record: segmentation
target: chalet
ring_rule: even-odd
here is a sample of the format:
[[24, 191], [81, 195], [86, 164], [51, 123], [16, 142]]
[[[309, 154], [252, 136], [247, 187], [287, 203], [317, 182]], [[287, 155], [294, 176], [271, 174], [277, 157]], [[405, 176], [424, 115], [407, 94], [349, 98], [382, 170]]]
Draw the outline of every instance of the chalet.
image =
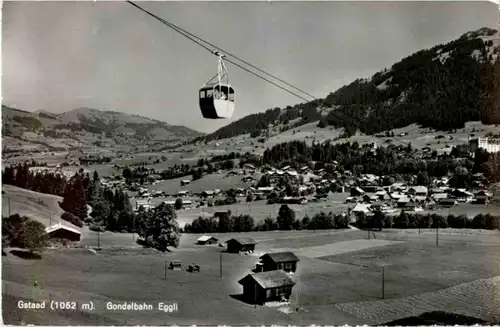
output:
[[270, 301], [279, 301], [283, 299], [289, 300], [295, 282], [283, 271], [279, 270], [274, 270], [272, 271], [262, 272], [254, 274], [250, 274], [237, 282], [243, 286], [243, 297], [249, 302], [257, 304], [258, 303], [263, 304]]
[[405, 191], [407, 186], [402, 183], [395, 183], [390, 186], [390, 190], [391, 192], [400, 191]]
[[366, 181], [362, 187], [363, 191], [372, 193], [376, 192], [378, 188], [378, 184], [375, 182], [371, 181]]
[[249, 238], [235, 238], [227, 241], [226, 240], [227, 246], [227, 252], [232, 253], [249, 252], [253, 252], [255, 249], [256, 243], [253, 239]]
[[363, 202], [369, 203], [374, 202], [380, 199], [375, 195], [371, 195], [365, 194], [363, 197]]
[[345, 199], [345, 203], [356, 203], [359, 201], [354, 197], [348, 197]]
[[65, 239], [71, 241], [80, 241], [81, 233], [78, 229], [59, 223], [45, 228], [45, 232], [51, 240], [52, 239]]
[[417, 206], [417, 203], [412, 200], [414, 199], [412, 199], [403, 206], [400, 208], [404, 211], [421, 211], [421, 208]]
[[380, 201], [375, 201], [377, 202], [372, 203], [370, 207], [372, 210], [377, 211], [382, 211], [382, 210], [384, 207], [384, 203]]
[[443, 207], [451, 207], [457, 204], [457, 201], [455, 199], [447, 198], [441, 198], [443, 199], [439, 199], [438, 204]]
[[458, 202], [471, 202], [473, 199], [474, 195], [470, 192], [464, 189], [455, 189], [449, 193], [451, 198], [455, 198]]
[[371, 212], [370, 207], [371, 209], [371, 205], [369, 204], [358, 203], [351, 211], [352, 213], [357, 214], [361, 214], [361, 213], [365, 214], [365, 215], [370, 213]]
[[181, 181], [180, 185], [183, 186], [190, 184], [191, 181], [189, 180], [181, 180]]
[[482, 190], [480, 191], [479, 191], [475, 194], [474, 203], [477, 204], [486, 204], [488, 203], [490, 198], [491, 198], [491, 194], [486, 191]]
[[353, 197], [357, 196], [361, 196], [365, 194], [364, 190], [360, 189], [362, 188], [356, 187], [355, 188], [351, 188], [350, 192]]
[[214, 218], [229, 218], [231, 215], [231, 211], [229, 210], [225, 211], [216, 211], [213, 215]]
[[400, 197], [397, 201], [397, 207], [402, 208], [406, 207], [409, 202], [410, 204], [410, 198], [406, 197]]
[[423, 186], [413, 186], [408, 189], [408, 193], [409, 195], [418, 196], [427, 196], [428, 192], [428, 191], [427, 187]]
[[387, 195], [387, 191], [383, 190], [379, 190], [374, 194], [378, 199], [383, 200], [385, 199]]
[[189, 196], [189, 191], [185, 190], [182, 190], [178, 192], [176, 196], [179, 197], [185, 197]]
[[439, 202], [442, 199], [446, 199], [448, 198], [448, 194], [446, 193], [436, 193], [432, 194], [431, 198], [434, 200]]
[[246, 164], [243, 165], [243, 168], [246, 169], [254, 170], [256, 169], [254, 165], [246, 163]]
[[199, 245], [214, 244], [218, 242], [218, 241], [219, 240], [212, 236], [210, 236], [204, 235], [197, 239], [197, 244]]
[[307, 204], [307, 199], [304, 197], [290, 197], [286, 196], [288, 197], [283, 197], [278, 200], [277, 203], [282, 204], [299, 204], [303, 205]]
[[136, 208], [135, 209], [137, 210], [142, 206], [146, 211], [154, 207], [149, 200], [137, 200], [136, 204]]
[[306, 166], [300, 168], [300, 172], [304, 174], [305, 173], [309, 172], [310, 171], [310, 167]]
[[205, 198], [212, 198], [215, 194], [215, 192], [211, 190], [206, 190], [201, 193], [201, 196]]
[[250, 176], [246, 176], [242, 178], [242, 182], [247, 183], [249, 183], [255, 181], [254, 177]]
[[259, 272], [265, 272], [275, 270], [282, 270], [286, 272], [295, 272], [297, 267], [297, 262], [301, 260], [292, 252], [278, 252], [276, 253], [268, 253], [260, 257], [260, 262], [261, 263], [257, 264], [256, 271]]
[[258, 191], [263, 193], [267, 195], [268, 194], [274, 190], [274, 187], [258, 187]]

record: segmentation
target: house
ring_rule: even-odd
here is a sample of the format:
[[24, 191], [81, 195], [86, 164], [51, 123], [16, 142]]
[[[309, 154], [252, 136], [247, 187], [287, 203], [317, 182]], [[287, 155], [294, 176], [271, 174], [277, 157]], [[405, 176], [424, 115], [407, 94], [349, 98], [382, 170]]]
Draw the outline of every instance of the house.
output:
[[401, 208], [406, 207], [409, 202], [410, 204], [410, 199], [407, 197], [400, 197], [397, 201], [397, 207]]
[[438, 203], [440, 206], [447, 207], [451, 207], [457, 204], [457, 201], [455, 199], [445, 198], [441, 198], [443, 199], [439, 199]]
[[255, 181], [254, 177], [250, 176], [246, 176], [242, 178], [242, 182], [247, 183], [249, 183]]
[[216, 211], [213, 215], [214, 218], [229, 218], [231, 215], [231, 211], [229, 210], [225, 211]]
[[278, 270], [274, 270], [272, 271], [262, 272], [254, 274], [250, 274], [238, 281], [239, 284], [243, 286], [243, 298], [247, 299], [248, 302], [264, 304], [265, 302], [282, 300], [283, 298], [288, 300], [291, 295], [292, 289], [295, 283], [284, 271]]
[[474, 196], [472, 193], [464, 189], [455, 189], [449, 193], [451, 198], [455, 198], [458, 202], [470, 202], [473, 200]]
[[307, 199], [304, 197], [293, 197], [285, 196], [287, 197], [283, 197], [278, 200], [277, 203], [282, 204], [299, 204], [303, 205], [307, 204]]
[[234, 238], [227, 241], [226, 240], [227, 246], [227, 252], [232, 253], [249, 252], [253, 252], [255, 249], [256, 243], [253, 239], [249, 238]]
[[255, 166], [251, 164], [246, 163], [246, 164], [243, 165], [243, 168], [246, 169], [255, 170]]
[[184, 186], [190, 184], [191, 181], [189, 180], [181, 180], [181, 186]]
[[301, 260], [292, 252], [277, 252], [275, 253], [268, 253], [260, 257], [261, 262], [257, 265], [256, 270], [259, 272], [265, 272], [275, 270], [282, 270], [286, 272], [295, 272], [297, 267], [297, 262]]
[[45, 228], [45, 232], [51, 240], [52, 239], [65, 239], [71, 241], [80, 241], [81, 233], [80, 231], [75, 228], [59, 223]]
[[408, 193], [409, 195], [418, 196], [427, 196], [428, 192], [428, 191], [427, 187], [423, 186], [413, 186], [408, 189]]
[[199, 245], [214, 244], [218, 242], [218, 241], [219, 240], [212, 236], [210, 236], [204, 235], [197, 239], [197, 244]]
[[185, 197], [189, 196], [189, 191], [185, 190], [182, 190], [177, 193], [177, 197]]
[[490, 198], [491, 198], [491, 194], [489, 192], [482, 190], [480, 191], [479, 191], [475, 194], [474, 203], [477, 204], [486, 204], [488, 203]]
[[361, 213], [366, 214], [370, 213], [371, 211], [370, 209], [371, 205], [369, 204], [358, 203], [351, 211], [352, 213], [357, 214]]
[[260, 192], [265, 193], [263, 194], [268, 194], [274, 190], [274, 187], [259, 187], [256, 189]]
[[357, 187], [353, 188], [351, 188], [350, 192], [353, 197], [357, 196], [361, 196], [365, 194], [365, 193], [361, 188]]
[[205, 198], [212, 198], [215, 194], [215, 192], [210, 190], [206, 190], [201, 193], [201, 196]]

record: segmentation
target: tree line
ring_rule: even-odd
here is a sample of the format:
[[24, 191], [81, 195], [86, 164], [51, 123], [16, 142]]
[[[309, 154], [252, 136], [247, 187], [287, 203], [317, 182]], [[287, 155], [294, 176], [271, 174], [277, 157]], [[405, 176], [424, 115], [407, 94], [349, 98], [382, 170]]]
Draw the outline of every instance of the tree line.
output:
[[186, 224], [182, 230], [186, 233], [215, 233], [238, 232], [264, 231], [283, 230], [318, 229], [336, 229], [347, 228], [349, 222], [347, 216], [340, 214], [326, 213], [321, 213], [314, 215], [312, 219], [306, 216], [302, 219], [298, 219], [293, 209], [286, 205], [281, 205], [276, 218], [268, 217], [262, 221], [255, 223], [254, 218], [249, 215], [240, 215], [232, 216], [230, 212], [226, 215], [221, 215], [217, 218], [213, 217], [200, 217], [196, 219], [190, 224]]
[[379, 211], [375, 211], [372, 217], [361, 213], [353, 216], [357, 217], [352, 223], [350, 215], [321, 212], [316, 214], [311, 218], [307, 215], [300, 219], [296, 218], [295, 211], [286, 205], [282, 205], [276, 218], [267, 217], [262, 221], [255, 223], [254, 218], [249, 215], [240, 215], [232, 216], [230, 212], [226, 215], [221, 215], [217, 218], [213, 217], [199, 217], [190, 224], [186, 224], [183, 229], [183, 233], [218, 233], [287, 230], [311, 230], [342, 229], [347, 228], [351, 224], [362, 229], [396, 228], [401, 229], [424, 228], [451, 228], [486, 229], [491, 230], [500, 229], [500, 216], [495, 216], [488, 214], [478, 214], [471, 220], [465, 215], [449, 215], [408, 213], [402, 211], [399, 215], [387, 215]]

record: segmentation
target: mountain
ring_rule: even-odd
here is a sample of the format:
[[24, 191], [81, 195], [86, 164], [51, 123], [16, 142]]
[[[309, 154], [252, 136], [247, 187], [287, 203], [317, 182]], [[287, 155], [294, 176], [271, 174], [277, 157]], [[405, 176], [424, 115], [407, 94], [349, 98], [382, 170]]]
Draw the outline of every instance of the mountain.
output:
[[58, 149], [87, 148], [110, 151], [116, 150], [131, 151], [142, 149], [155, 150], [181, 144], [203, 134], [183, 126], [172, 125], [156, 120], [140, 116], [110, 111], [104, 111], [88, 108], [79, 108], [59, 114], [44, 111], [30, 112], [2, 105], [2, 116], [4, 151], [25, 149], [29, 148], [44, 151]]
[[417, 52], [396, 63], [389, 69], [385, 69], [366, 79], [358, 79], [323, 98], [282, 109], [276, 108], [268, 110], [264, 113], [252, 114], [221, 128], [213, 133], [203, 137], [207, 140], [221, 139], [249, 133], [255, 136], [268, 132], [270, 125], [282, 131], [320, 120], [318, 127], [323, 128], [329, 125], [344, 129], [349, 136], [358, 131], [367, 134], [373, 134], [414, 124], [439, 130], [452, 130], [464, 127], [467, 121], [480, 121], [485, 124], [500, 124], [500, 42], [500, 37], [495, 29], [483, 28], [466, 33], [456, 40]]

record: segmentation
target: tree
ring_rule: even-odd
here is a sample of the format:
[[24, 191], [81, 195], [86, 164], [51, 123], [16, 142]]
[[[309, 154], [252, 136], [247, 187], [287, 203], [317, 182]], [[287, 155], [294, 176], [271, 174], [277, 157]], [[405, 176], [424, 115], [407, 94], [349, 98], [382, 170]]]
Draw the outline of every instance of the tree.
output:
[[260, 179], [258, 183], [257, 182], [257, 187], [269, 187], [270, 185], [270, 179], [268, 175], [263, 175]]
[[123, 169], [122, 175], [126, 182], [129, 183], [130, 183], [133, 177], [133, 175], [131, 169], [128, 167], [127, 167]]
[[281, 230], [291, 230], [293, 226], [293, 222], [295, 221], [295, 213], [292, 209], [287, 206], [289, 205], [282, 205], [279, 210], [278, 216], [277, 219], [278, 229]]
[[146, 231], [144, 236], [149, 244], [150, 245], [161, 251], [166, 251], [168, 246], [178, 247], [180, 239], [180, 229], [177, 220], [177, 216], [173, 206], [163, 203], [153, 209], [153, 214], [148, 217], [149, 221], [147, 224]]
[[246, 202], [252, 202], [254, 199], [252, 194], [250, 193], [249, 193], [246, 198]]
[[30, 252], [40, 254], [48, 244], [48, 239], [45, 230], [44, 225], [37, 221], [29, 219], [24, 223], [23, 230], [23, 242], [26, 248], [30, 249]]
[[82, 182], [82, 178], [80, 174], [75, 174], [75, 175], [66, 186], [66, 189], [64, 193], [63, 201], [61, 204], [62, 209], [71, 213], [78, 217], [83, 221], [87, 216], [87, 207], [85, 190]]
[[430, 180], [427, 171], [422, 171], [417, 174], [417, 184], [420, 185], [427, 186], [430, 184]]
[[178, 210], [182, 209], [183, 205], [183, 200], [181, 198], [177, 198], [175, 202], [174, 207], [177, 211]]

